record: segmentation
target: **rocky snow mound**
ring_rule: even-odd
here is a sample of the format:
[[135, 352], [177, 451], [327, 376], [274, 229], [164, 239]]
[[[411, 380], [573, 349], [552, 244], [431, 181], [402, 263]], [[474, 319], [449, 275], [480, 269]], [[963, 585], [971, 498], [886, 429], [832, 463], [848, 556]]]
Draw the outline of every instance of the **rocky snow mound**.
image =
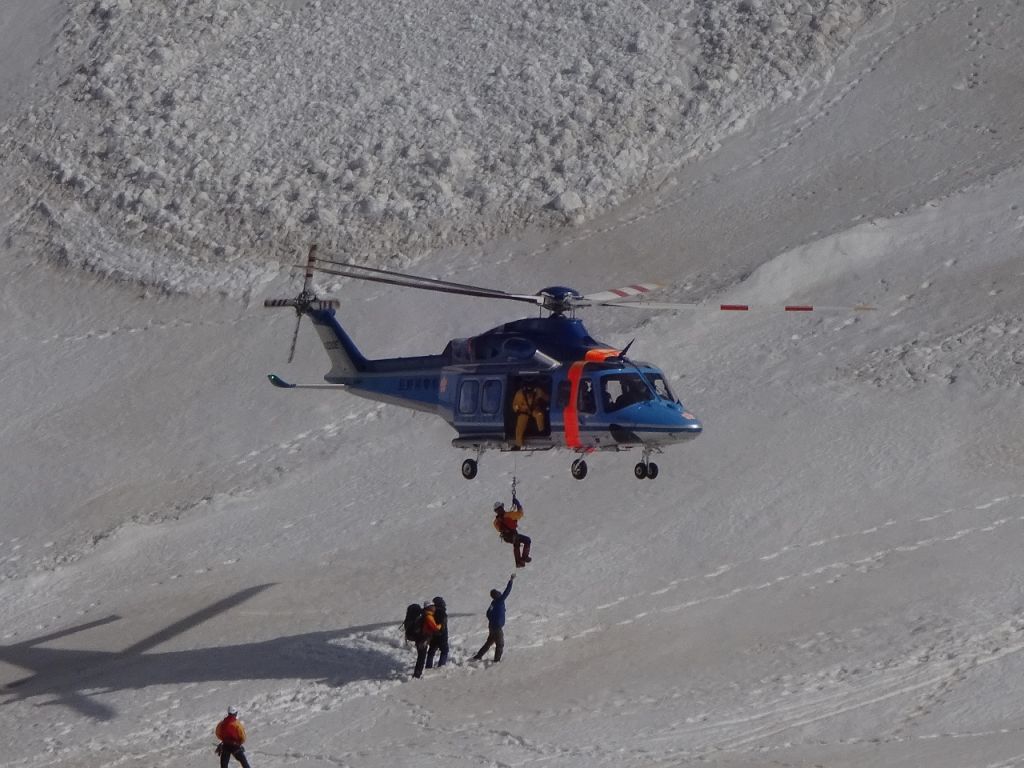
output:
[[74, 3], [55, 56], [67, 79], [0, 128], [0, 153], [19, 180], [11, 241], [81, 266], [177, 290], [243, 293], [271, 276], [314, 238], [353, 258], [373, 261], [498, 234], [527, 223], [549, 224], [580, 220], [657, 180], [757, 109], [791, 97], [805, 73], [833, 59], [884, 0], [670, 0], [656, 4], [602, 0], [484, 4], [467, 0], [420, 4], [389, 0], [368, 4], [250, 0], [92, 0]]

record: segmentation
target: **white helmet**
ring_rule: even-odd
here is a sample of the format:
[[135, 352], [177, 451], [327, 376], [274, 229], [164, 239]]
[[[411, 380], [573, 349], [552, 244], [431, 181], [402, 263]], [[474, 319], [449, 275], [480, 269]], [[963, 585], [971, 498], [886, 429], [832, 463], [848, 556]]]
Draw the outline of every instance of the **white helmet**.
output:
[[503, 508], [503, 502], [501, 501], [495, 501], [493, 507], [494, 511], [496, 511], [502, 508]]
[[238, 708], [232, 705], [228, 707], [227, 712], [228, 715], [237, 716], [238, 712]]

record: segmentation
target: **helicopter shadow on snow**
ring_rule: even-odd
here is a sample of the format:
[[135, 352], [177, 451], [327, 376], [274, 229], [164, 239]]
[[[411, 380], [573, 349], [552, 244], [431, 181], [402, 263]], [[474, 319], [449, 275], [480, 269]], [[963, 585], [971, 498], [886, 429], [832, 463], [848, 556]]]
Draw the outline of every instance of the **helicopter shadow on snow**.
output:
[[340, 687], [356, 682], [393, 679], [410, 666], [404, 658], [370, 647], [352, 647], [336, 644], [339, 640], [382, 630], [393, 630], [396, 642], [400, 636], [400, 620], [285, 636], [268, 640], [178, 651], [155, 652], [156, 647], [187, 631], [229, 611], [274, 585], [264, 584], [242, 590], [181, 619], [120, 651], [84, 650], [44, 647], [46, 643], [121, 620], [120, 616], [113, 615], [19, 643], [0, 646], [0, 661], [33, 672], [0, 688], [0, 695], [8, 697], [0, 706], [27, 699], [50, 697], [38, 706], [65, 706], [97, 720], [114, 720], [118, 714], [117, 709], [96, 699], [97, 694], [162, 685], [228, 682], [245, 680], [302, 679]]

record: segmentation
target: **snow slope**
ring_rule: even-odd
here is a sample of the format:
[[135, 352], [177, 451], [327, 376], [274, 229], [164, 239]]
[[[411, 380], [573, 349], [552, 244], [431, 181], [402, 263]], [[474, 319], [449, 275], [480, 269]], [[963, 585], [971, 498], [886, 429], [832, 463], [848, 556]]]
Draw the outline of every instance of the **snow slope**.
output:
[[757, 108], [791, 98], [805, 72], [823, 68], [882, 4], [879, 0], [760, 0], [727, 6], [712, 1], [531, 3], [485, 10], [470, 2], [427, 3], [413, 10], [398, 0], [365, 6], [345, 3], [201, 0], [174, 7], [152, 0], [74, 2], [60, 36], [56, 59], [65, 75], [57, 87], [10, 122], [2, 154], [21, 169], [15, 199], [34, 202], [21, 224], [50, 257], [176, 289], [244, 293], [313, 236], [346, 252], [349, 258], [377, 260], [400, 250], [408, 258], [457, 240], [471, 242], [533, 222], [562, 223], [608, 208], [667, 172]]
[[[6, 197], [0, 309], [5, 335], [0, 424], [5, 508], [0, 536], [0, 754], [9, 766], [113, 766], [212, 760], [212, 727], [230, 702], [242, 708], [254, 765], [649, 765], [1010, 766], [1024, 761], [1019, 692], [1024, 676], [1018, 557], [1024, 519], [1020, 409], [1020, 236], [1024, 222], [1017, 53], [1024, 38], [1019, 4], [905, 1], [868, 20], [838, 60], [767, 113], [752, 98], [743, 128], [669, 173], [660, 184], [568, 229], [540, 228], [420, 254], [416, 271], [519, 290], [568, 281], [585, 291], [649, 277], [670, 283], [676, 298], [747, 301], [765, 312], [587, 316], [594, 335], [662, 365], [707, 428], [700, 440], [662, 455], [657, 481], [635, 481], [630, 456], [596, 456], [585, 482], [571, 480], [568, 455], [484, 456], [478, 480], [462, 481], [449, 429], [440, 421], [347, 397], [272, 389], [261, 375], [284, 364], [292, 318], [216, 292], [242, 283], [200, 263], [191, 278], [204, 294], [163, 293], [85, 273], [45, 258], [57, 229], [72, 247], [119, 259], [118, 236], [98, 210], [40, 189], [54, 221], [74, 217], [83, 229], [38, 224], [38, 200]], [[513, 310], [339, 282], [340, 315], [358, 344], [377, 355], [428, 349], [515, 315]], [[487, 590], [504, 584], [512, 559], [490, 530], [490, 501], [506, 496], [513, 472], [519, 480], [536, 558], [515, 580], [504, 662], [481, 668], [462, 663], [483, 641]], [[411, 656], [396, 630], [406, 603], [438, 594], [449, 601], [456, 665], [410, 682]], [[829, 304], [874, 303], [874, 313], [788, 316], [770, 309], [790, 300]], [[290, 377], [315, 382], [327, 360], [306, 327]], [[153, 249], [145, 258], [163, 274], [190, 267]], [[296, 285], [253, 264], [275, 293]]]

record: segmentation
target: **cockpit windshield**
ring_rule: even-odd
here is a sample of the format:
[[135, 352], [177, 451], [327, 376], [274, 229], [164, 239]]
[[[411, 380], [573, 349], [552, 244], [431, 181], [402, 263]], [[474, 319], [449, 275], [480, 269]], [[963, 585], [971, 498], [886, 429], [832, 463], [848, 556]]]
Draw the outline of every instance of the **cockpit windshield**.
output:
[[604, 376], [601, 380], [601, 394], [605, 413], [610, 413], [636, 403], [649, 401], [654, 399], [650, 389], [638, 373], [617, 373]]
[[679, 402], [670, 388], [663, 375], [659, 373], [645, 373], [645, 377], [660, 398], [669, 402]]

